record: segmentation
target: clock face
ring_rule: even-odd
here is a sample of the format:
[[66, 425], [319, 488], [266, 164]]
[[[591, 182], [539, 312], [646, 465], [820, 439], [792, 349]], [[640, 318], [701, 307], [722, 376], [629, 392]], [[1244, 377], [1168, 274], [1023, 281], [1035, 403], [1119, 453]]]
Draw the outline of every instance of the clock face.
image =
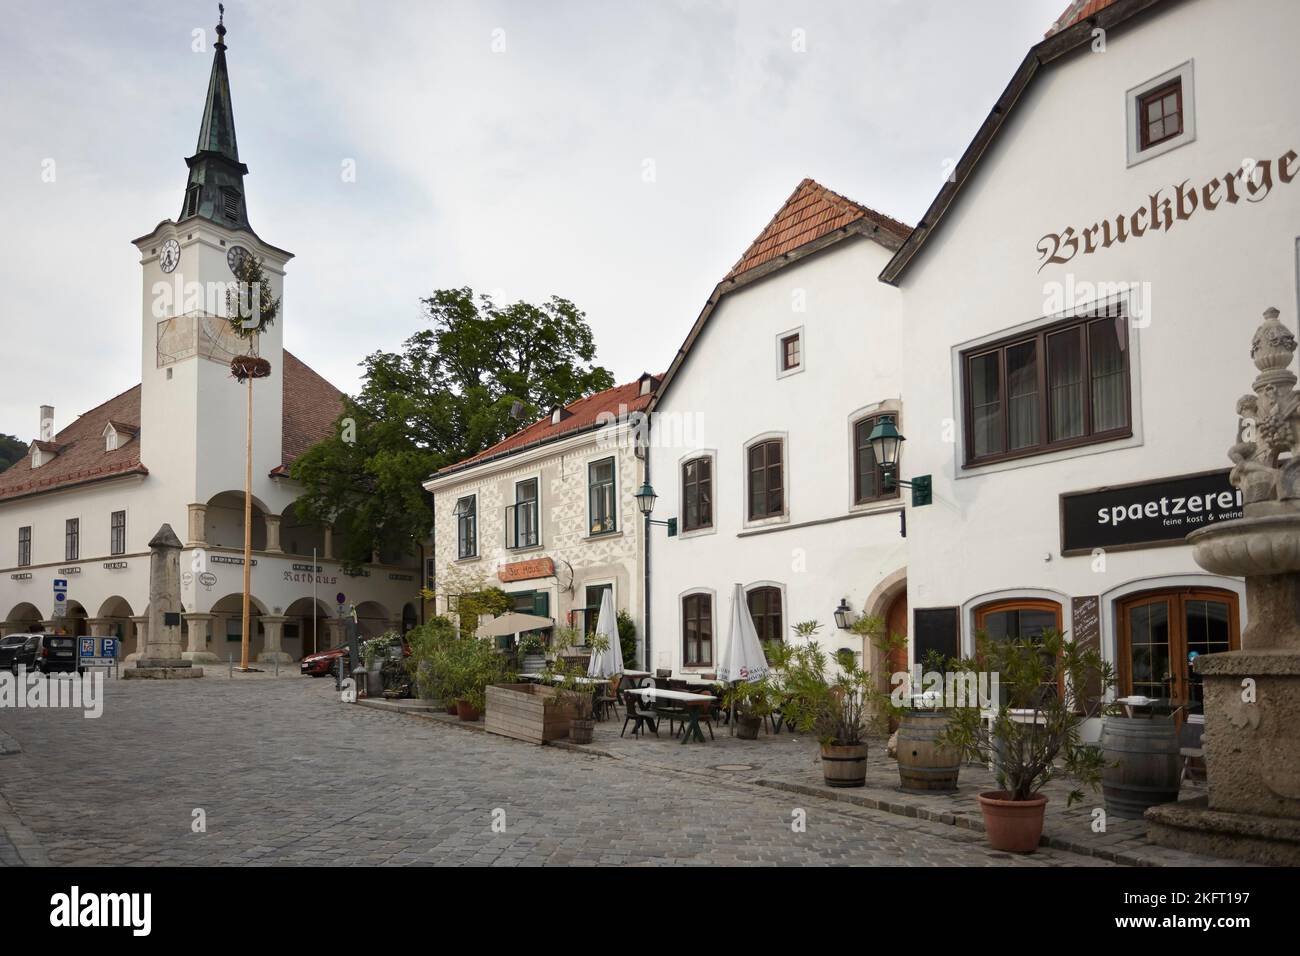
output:
[[227, 256], [227, 263], [232, 273], [237, 273], [239, 268], [243, 262], [250, 254], [244, 247], [236, 245], [231, 247], [228, 251]]
[[161, 248], [159, 257], [159, 261], [161, 268], [164, 273], [170, 273], [174, 271], [179, 263], [180, 253], [180, 246], [177, 240], [173, 238], [166, 241]]

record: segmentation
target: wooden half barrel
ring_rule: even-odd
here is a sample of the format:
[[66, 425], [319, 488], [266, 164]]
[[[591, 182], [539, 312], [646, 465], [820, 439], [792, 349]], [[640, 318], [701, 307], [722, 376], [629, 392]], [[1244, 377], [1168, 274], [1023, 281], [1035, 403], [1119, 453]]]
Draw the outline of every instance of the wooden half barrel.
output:
[[1149, 718], [1107, 717], [1104, 721], [1100, 742], [1105, 763], [1102, 784], [1106, 813], [1125, 819], [1140, 819], [1148, 807], [1178, 800], [1180, 776], [1179, 744], [1173, 719]]
[[936, 740], [948, 724], [948, 715], [943, 712], [913, 712], [903, 715], [897, 734], [897, 760], [901, 786], [906, 791], [953, 791], [957, 789], [961, 755], [953, 749], [940, 746]]
[[866, 764], [868, 749], [866, 743], [857, 745], [822, 745], [822, 756], [824, 780], [827, 786], [839, 788], [860, 787], [865, 786]]

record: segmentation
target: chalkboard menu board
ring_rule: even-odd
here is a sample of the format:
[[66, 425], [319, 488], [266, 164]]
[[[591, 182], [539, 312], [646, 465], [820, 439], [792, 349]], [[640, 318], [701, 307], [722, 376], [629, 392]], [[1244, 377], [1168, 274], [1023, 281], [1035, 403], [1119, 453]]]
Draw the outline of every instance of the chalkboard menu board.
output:
[[917, 608], [914, 612], [914, 629], [913, 634], [915, 654], [914, 662], [922, 664], [928, 651], [935, 650], [946, 658], [960, 657], [959, 607], [941, 607], [939, 608]]
[[[1071, 638], [1078, 645], [1086, 649], [1100, 650], [1100, 602], [1098, 596], [1078, 596], [1071, 599]], [[1089, 681], [1082, 695], [1089, 701], [1100, 696], [1101, 692], [1100, 680], [1095, 675]], [[1082, 702], [1086, 706], [1087, 701]]]
[[1242, 517], [1244, 512], [1240, 493], [1229, 483], [1227, 469], [1203, 473], [1158, 479], [1150, 481], [1061, 494], [1060, 499], [1061, 548], [1064, 556], [1087, 554], [1098, 548], [1116, 550], [1183, 543], [1188, 533], [1215, 523]]

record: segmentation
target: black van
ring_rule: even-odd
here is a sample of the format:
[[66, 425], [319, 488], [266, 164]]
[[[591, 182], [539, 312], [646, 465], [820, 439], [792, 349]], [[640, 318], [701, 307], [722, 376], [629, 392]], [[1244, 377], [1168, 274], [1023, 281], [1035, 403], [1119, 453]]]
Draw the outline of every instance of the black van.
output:
[[40, 634], [35, 653], [34, 669], [43, 674], [54, 672], [82, 672], [78, 665], [77, 638], [71, 636], [48, 634]]

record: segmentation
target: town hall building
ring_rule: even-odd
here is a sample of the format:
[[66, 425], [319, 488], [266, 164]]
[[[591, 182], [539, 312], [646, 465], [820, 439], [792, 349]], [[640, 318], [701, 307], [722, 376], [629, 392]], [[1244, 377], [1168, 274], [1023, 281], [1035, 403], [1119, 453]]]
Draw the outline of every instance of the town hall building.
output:
[[[240, 656], [247, 393], [231, 374], [231, 360], [250, 351], [226, 321], [225, 294], [242, 259], [257, 257], [277, 297], [283, 296], [285, 267], [292, 254], [262, 239], [249, 222], [244, 179], [249, 170], [239, 158], [226, 59], [225, 27], [219, 25], [196, 151], [187, 159], [188, 177], [178, 216], [163, 221], [135, 241], [142, 269], [141, 383], [57, 428], [55, 407], [41, 406], [39, 436], [26, 455], [0, 475], [0, 633], [63, 629], [74, 635], [118, 636], [124, 658], [141, 647], [148, 619], [149, 541], [165, 522], [186, 545], [181, 557], [185, 657], [201, 662]], [[270, 365], [270, 375], [253, 382], [252, 652], [260, 661], [287, 661], [342, 641], [342, 613], [356, 616], [364, 634], [415, 623], [419, 606], [420, 572], [415, 559], [378, 560], [347, 575], [336, 558], [331, 527], [304, 524], [294, 514], [301, 488], [289, 477], [289, 466], [311, 446], [330, 435], [343, 408], [340, 392], [283, 347], [285, 312], [256, 339], [255, 349]], [[52, 590], [55, 579], [67, 581], [67, 613], [56, 620]]]

